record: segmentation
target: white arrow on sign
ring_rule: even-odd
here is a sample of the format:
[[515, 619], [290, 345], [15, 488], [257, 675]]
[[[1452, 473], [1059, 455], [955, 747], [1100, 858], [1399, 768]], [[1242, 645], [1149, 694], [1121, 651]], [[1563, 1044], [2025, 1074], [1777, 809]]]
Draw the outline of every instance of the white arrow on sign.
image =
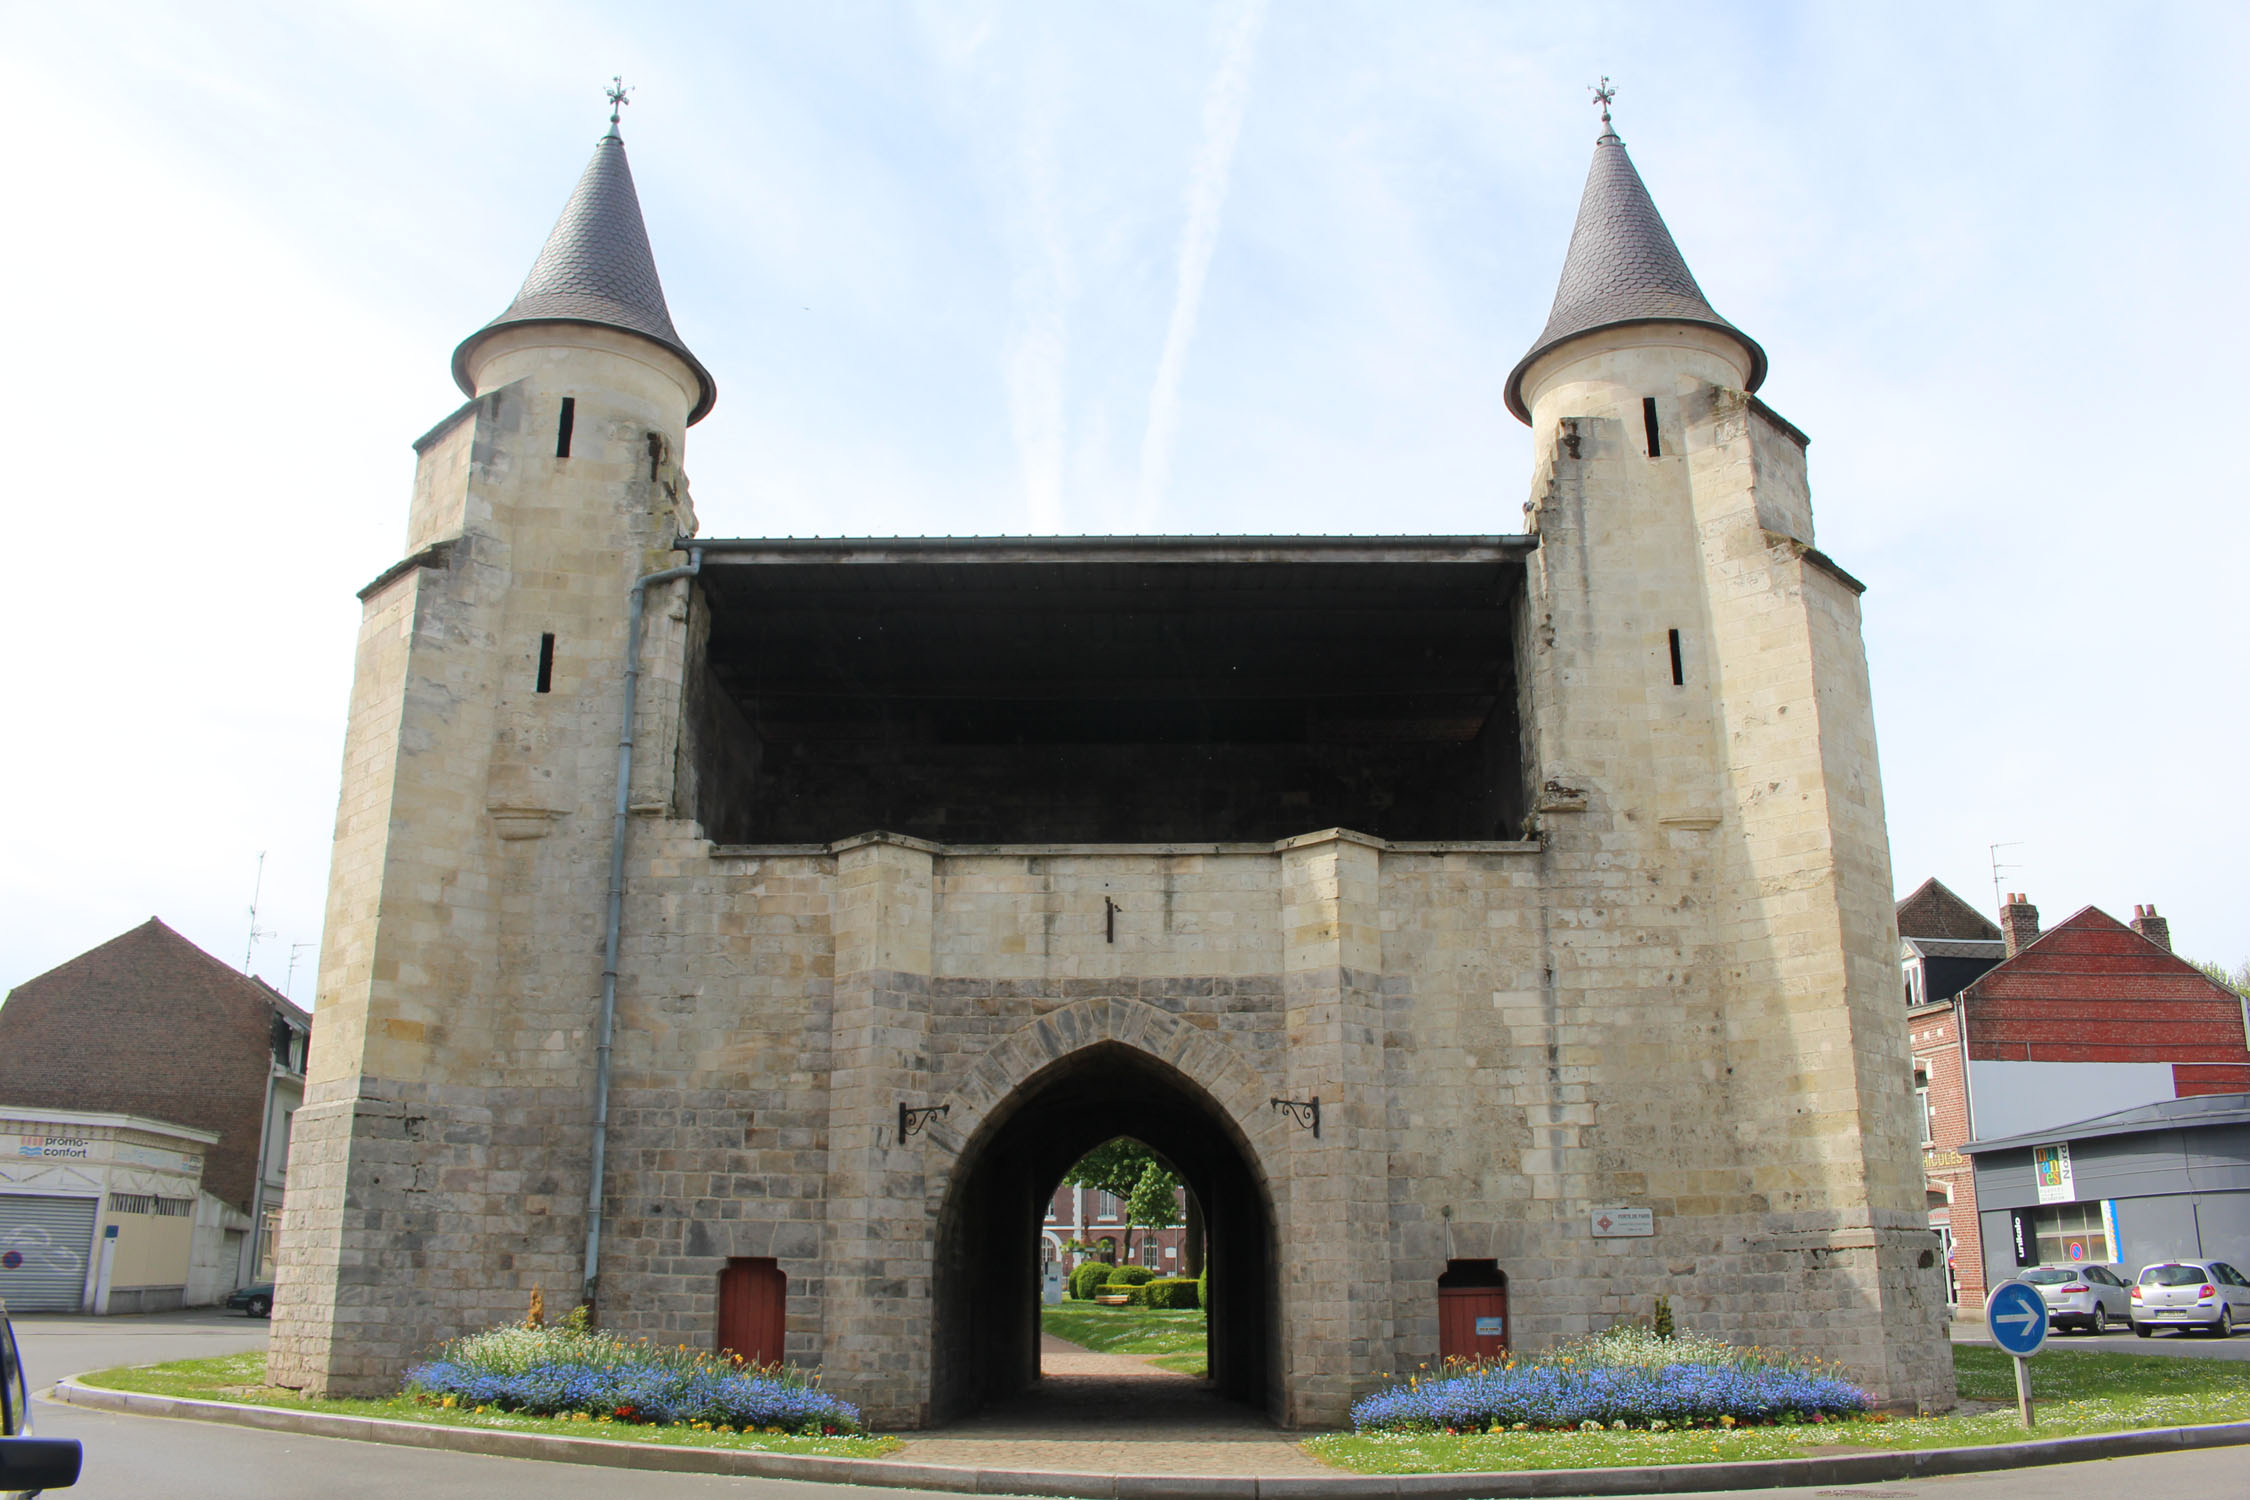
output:
[[2015, 1324], [2021, 1327], [2030, 1325], [2041, 1315], [2027, 1310], [2013, 1313], [2002, 1312], [1994, 1314], [1994, 1322], [2004, 1324]]

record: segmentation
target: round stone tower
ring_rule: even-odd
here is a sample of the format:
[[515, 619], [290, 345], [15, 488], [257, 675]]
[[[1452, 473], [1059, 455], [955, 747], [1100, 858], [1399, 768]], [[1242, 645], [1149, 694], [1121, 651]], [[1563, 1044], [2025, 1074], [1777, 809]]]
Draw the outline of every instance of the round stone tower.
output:
[[[518, 1317], [533, 1287], [568, 1296], [585, 1274], [593, 1020], [617, 781], [629, 608], [636, 579], [675, 563], [674, 542], [696, 530], [680, 463], [685, 430], [713, 407], [715, 383], [672, 327], [615, 116], [512, 304], [455, 350], [452, 372], [470, 401], [416, 442], [417, 466], [403, 558], [368, 584], [345, 754], [319, 982], [321, 1019], [295, 1135], [269, 1365], [276, 1382], [316, 1390], [385, 1390], [414, 1351], [463, 1330]], [[668, 726], [677, 700], [677, 670], [647, 685], [641, 722]], [[676, 658], [681, 611], [668, 601], [650, 630]]]

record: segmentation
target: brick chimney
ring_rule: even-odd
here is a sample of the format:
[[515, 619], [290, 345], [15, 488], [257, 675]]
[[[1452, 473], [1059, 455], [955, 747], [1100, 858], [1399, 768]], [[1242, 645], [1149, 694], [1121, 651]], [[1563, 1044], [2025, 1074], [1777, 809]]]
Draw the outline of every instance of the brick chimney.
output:
[[2038, 939], [2040, 930], [2037, 908], [2029, 903], [2027, 896], [2021, 893], [2010, 893], [2000, 912], [2000, 921], [2004, 934], [2006, 956], [2011, 959]]
[[2155, 907], [2151, 905], [2144, 906], [2136, 905], [2130, 926], [2135, 932], [2169, 952], [2172, 948], [2168, 920], [2159, 916]]

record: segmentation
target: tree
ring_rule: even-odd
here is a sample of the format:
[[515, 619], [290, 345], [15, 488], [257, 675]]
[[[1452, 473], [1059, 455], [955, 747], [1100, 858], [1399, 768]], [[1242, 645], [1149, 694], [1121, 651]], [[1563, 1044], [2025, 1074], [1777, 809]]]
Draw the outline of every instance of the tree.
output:
[[1068, 1170], [1063, 1179], [1065, 1184], [1107, 1192], [1124, 1203], [1127, 1222], [1126, 1262], [1132, 1259], [1132, 1230], [1136, 1227], [1164, 1228], [1178, 1222], [1177, 1202], [1180, 1183], [1149, 1147], [1134, 1138], [1120, 1136], [1092, 1149]]
[[1070, 1168], [1063, 1178], [1065, 1184], [1107, 1192], [1122, 1200], [1131, 1196], [1148, 1167], [1158, 1164], [1155, 1154], [1144, 1144], [1130, 1137], [1120, 1136], [1092, 1149]]
[[1178, 1222], [1179, 1179], [1152, 1159], [1127, 1199], [1128, 1239], [1134, 1227], [1165, 1228]]

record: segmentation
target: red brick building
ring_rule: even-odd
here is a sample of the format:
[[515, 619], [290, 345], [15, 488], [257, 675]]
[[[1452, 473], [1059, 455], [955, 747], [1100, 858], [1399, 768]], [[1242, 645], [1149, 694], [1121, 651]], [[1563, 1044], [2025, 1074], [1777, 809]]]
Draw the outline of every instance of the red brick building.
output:
[[204, 1159], [201, 1188], [249, 1219], [253, 1228], [240, 1253], [240, 1279], [254, 1279], [270, 1256], [271, 1231], [279, 1216], [290, 1116], [301, 1097], [311, 1016], [261, 980], [241, 973], [154, 919], [16, 987], [0, 1005], [0, 1105], [120, 1113], [183, 1125], [219, 1135]]
[[[1987, 1245], [1980, 1229], [1973, 1174], [1961, 1147], [1972, 1140], [2015, 1136], [2171, 1098], [2250, 1090], [2250, 1015], [2244, 1001], [2171, 952], [2168, 924], [2150, 907], [2137, 907], [2129, 926], [2090, 906], [2043, 933], [2035, 906], [2011, 895], [1996, 927], [1934, 880], [1900, 903], [1899, 915], [1915, 1087], [1924, 1104], [1926, 1169], [1933, 1226], [1948, 1243], [1951, 1281], [1962, 1309], [1979, 1310], [1994, 1275], [2006, 1275], [2018, 1262], [2014, 1243]], [[2106, 1209], [2100, 1203], [2056, 1203], [2037, 1210], [2024, 1252], [2034, 1260], [2063, 1258], [2044, 1251], [2072, 1242], [2098, 1261], [2117, 1257]]]
[[[1064, 1184], [1052, 1194], [1041, 1228], [1041, 1262], [1060, 1261], [1066, 1270], [1089, 1258], [1109, 1258], [1120, 1264], [1147, 1265], [1169, 1274], [1194, 1274], [1199, 1269], [1187, 1246], [1189, 1231], [1183, 1222], [1168, 1228], [1127, 1227], [1124, 1200], [1104, 1191]], [[1178, 1218], [1184, 1221], [1188, 1210], [1184, 1189], [1178, 1193]], [[1070, 1252], [1067, 1247], [1074, 1243], [1098, 1248], [1081, 1252]], [[1113, 1250], [1105, 1256], [1099, 1248], [1106, 1240]]]

